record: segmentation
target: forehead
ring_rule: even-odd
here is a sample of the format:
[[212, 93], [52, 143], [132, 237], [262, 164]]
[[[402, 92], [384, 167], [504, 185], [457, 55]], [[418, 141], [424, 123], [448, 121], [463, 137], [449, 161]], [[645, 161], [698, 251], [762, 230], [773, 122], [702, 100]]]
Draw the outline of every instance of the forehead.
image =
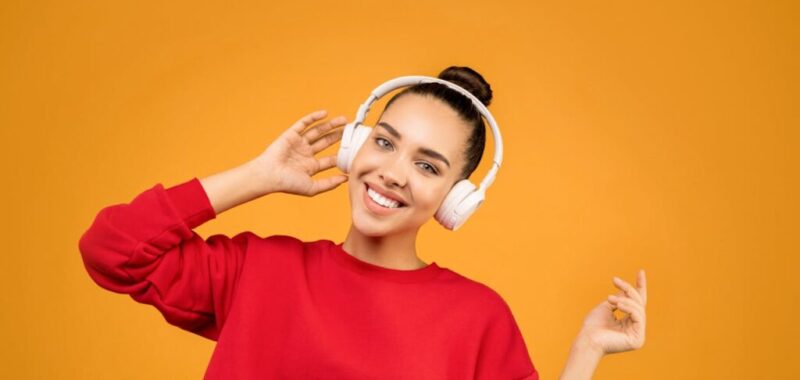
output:
[[[389, 108], [384, 110], [379, 121], [386, 122], [396, 129], [402, 136], [402, 143], [435, 150], [446, 156], [450, 162], [460, 162], [463, 150], [468, 138], [469, 127], [452, 108], [442, 101], [432, 97], [415, 94], [406, 94], [394, 100]], [[375, 129], [382, 129], [380, 126]]]

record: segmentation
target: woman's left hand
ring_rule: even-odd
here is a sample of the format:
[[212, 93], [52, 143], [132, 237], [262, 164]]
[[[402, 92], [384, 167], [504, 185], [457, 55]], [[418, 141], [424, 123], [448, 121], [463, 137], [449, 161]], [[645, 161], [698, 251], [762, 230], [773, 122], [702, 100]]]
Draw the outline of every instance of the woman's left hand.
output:
[[[621, 290], [615, 295], [610, 295], [607, 300], [595, 307], [585, 318], [579, 338], [595, 350], [604, 354], [617, 353], [641, 348], [645, 341], [645, 330], [646, 320], [645, 307], [647, 300], [647, 294], [646, 279], [644, 270], [640, 270], [637, 275], [637, 286], [633, 287], [622, 279], [615, 277], [612, 283]], [[627, 314], [621, 319], [617, 319], [613, 312], [618, 309]]]

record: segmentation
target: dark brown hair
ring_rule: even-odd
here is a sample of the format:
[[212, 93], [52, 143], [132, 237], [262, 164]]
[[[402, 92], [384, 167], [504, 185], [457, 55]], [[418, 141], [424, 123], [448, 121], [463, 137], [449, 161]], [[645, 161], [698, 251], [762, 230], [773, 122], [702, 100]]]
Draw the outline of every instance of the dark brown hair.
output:
[[[485, 146], [485, 125], [481, 114], [468, 97], [440, 83], [423, 83], [407, 87], [395, 95], [387, 102], [383, 112], [398, 98], [409, 93], [432, 97], [442, 101], [456, 111], [461, 118], [472, 127], [465, 152], [466, 163], [461, 174], [461, 179], [468, 178], [479, 165]], [[467, 90], [488, 107], [492, 98], [492, 91], [488, 82], [476, 71], [468, 67], [451, 66], [442, 71], [437, 78], [451, 82]]]

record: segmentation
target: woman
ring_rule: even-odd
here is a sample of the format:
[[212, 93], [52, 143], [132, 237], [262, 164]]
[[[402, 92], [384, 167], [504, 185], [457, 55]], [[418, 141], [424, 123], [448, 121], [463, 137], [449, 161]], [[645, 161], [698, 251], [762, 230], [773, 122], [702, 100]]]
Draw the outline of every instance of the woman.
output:
[[[325, 110], [306, 115], [277, 138], [261, 155], [233, 169], [166, 188], [159, 183], [127, 203], [102, 208], [91, 227], [81, 237], [79, 245], [89, 275], [103, 288], [131, 295], [135, 300], [155, 306], [169, 323], [218, 342], [204, 378], [380, 379], [539, 379], [517, 325], [504, 299], [487, 286], [432, 263], [424, 263], [416, 254], [416, 237], [421, 226], [431, 219], [454, 183], [469, 176], [478, 165], [484, 146], [485, 132], [482, 119], [461, 94], [442, 85], [429, 83], [408, 87], [390, 99], [375, 126], [353, 160], [347, 174], [314, 180], [313, 175], [336, 165], [336, 156], [316, 158], [316, 154], [340, 140], [345, 119], [340, 116], [324, 122]], [[240, 204], [276, 192], [313, 196], [348, 182], [353, 224], [342, 244], [326, 240], [304, 242], [289, 236], [275, 235], [264, 238], [248, 231], [230, 237], [218, 234], [204, 240], [191, 229]], [[640, 348], [644, 341], [646, 289], [644, 272], [639, 273], [637, 288], [615, 278], [619, 293], [598, 305], [585, 320], [562, 374], [562, 379], [589, 379], [603, 354]], [[449, 67], [438, 77], [463, 87], [488, 106], [493, 92], [481, 75], [466, 67]], [[631, 315], [618, 322], [612, 312], [617, 308]]]

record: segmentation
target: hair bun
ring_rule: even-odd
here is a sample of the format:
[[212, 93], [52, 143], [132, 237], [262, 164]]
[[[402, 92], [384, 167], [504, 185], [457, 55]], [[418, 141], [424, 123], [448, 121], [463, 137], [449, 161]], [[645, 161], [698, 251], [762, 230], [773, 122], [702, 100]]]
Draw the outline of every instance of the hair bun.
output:
[[476, 71], [468, 67], [455, 66], [451, 66], [442, 71], [438, 76], [439, 79], [445, 80], [456, 84], [466, 89], [482, 102], [486, 107], [490, 104], [492, 97], [492, 91], [488, 82]]

